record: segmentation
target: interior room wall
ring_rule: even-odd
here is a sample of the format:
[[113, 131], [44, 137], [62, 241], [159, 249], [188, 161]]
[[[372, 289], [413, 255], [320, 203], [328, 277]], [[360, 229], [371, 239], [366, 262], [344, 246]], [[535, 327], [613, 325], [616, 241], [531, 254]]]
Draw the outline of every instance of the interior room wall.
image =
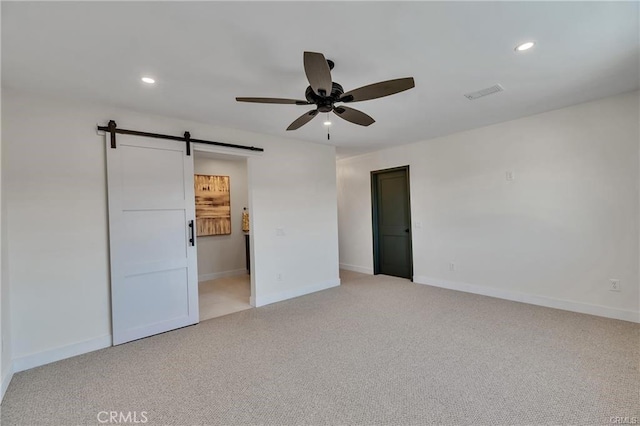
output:
[[2, 138], [0, 133], [0, 230], [0, 349], [0, 401], [1, 401], [12, 377], [13, 370], [12, 366], [11, 353], [10, 314], [10, 295], [9, 284], [7, 273], [8, 268], [7, 257], [6, 218], [6, 203], [4, 199], [6, 192], [1, 190], [2, 184], [6, 180], [2, 177], [6, 169], [5, 158], [2, 154]]
[[243, 207], [248, 207], [248, 197], [247, 166], [246, 159], [242, 158], [238, 160], [210, 158], [197, 152], [194, 158], [194, 170], [196, 174], [229, 176], [230, 190], [231, 224], [231, 235], [203, 236], [197, 238], [198, 264], [199, 282], [227, 276], [246, 274], [245, 235], [242, 229], [242, 215]]
[[[639, 291], [639, 173], [639, 92], [633, 92], [486, 127], [338, 161], [338, 188], [340, 261], [341, 267], [367, 273], [373, 273], [370, 171], [410, 164], [414, 278], [417, 282], [622, 319], [638, 321]], [[609, 291], [610, 279], [620, 279], [622, 292]], [[507, 172], [513, 173], [514, 181], [507, 181]]]
[[[105, 151], [105, 137], [97, 134], [96, 125], [114, 119], [120, 127], [176, 135], [188, 130], [194, 138], [264, 147], [265, 152], [248, 159], [252, 235], [256, 255], [253, 261], [254, 303], [258, 306], [338, 285], [337, 219], [335, 147], [269, 136], [171, 118], [144, 114], [114, 107], [45, 97], [2, 90], [3, 153], [7, 160], [2, 192], [6, 194], [9, 282], [11, 294], [11, 326], [14, 368], [20, 370], [110, 345], [110, 304]], [[283, 229], [284, 236], [277, 235], [276, 229]]]
[[[7, 246], [3, 231], [2, 242], [2, 281], [0, 284], [1, 299], [0, 304], [1, 337], [2, 345], [0, 363], [1, 367], [0, 378], [0, 401], [1, 401], [13, 375], [12, 350], [10, 311], [10, 295], [9, 282], [6, 271], [7, 269], [6, 254]], [[5, 229], [5, 220], [3, 215], [2, 222]]]

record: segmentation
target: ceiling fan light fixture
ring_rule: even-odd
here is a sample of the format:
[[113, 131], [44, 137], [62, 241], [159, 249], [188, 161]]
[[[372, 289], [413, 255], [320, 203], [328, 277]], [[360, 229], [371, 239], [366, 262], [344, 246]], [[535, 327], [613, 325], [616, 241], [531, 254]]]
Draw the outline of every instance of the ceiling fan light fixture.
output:
[[141, 78], [141, 81], [147, 84], [155, 84], [155, 79], [146, 76]]
[[257, 103], [278, 104], [315, 105], [315, 109], [305, 113], [292, 122], [286, 130], [296, 130], [310, 121], [317, 115], [321, 113], [327, 113], [327, 118], [323, 123], [327, 128], [327, 134], [331, 124], [328, 115], [331, 111], [342, 119], [354, 124], [366, 127], [374, 123], [374, 119], [361, 111], [341, 105], [337, 107], [336, 103], [348, 103], [372, 100], [396, 94], [415, 87], [414, 79], [410, 77], [389, 80], [363, 86], [345, 93], [341, 85], [333, 81], [331, 74], [332, 61], [328, 61], [322, 53], [304, 51], [303, 56], [303, 65], [309, 85], [305, 91], [305, 100], [278, 98], [250, 97], [236, 97], [236, 101]]
[[515, 51], [525, 51], [531, 49], [535, 44], [535, 42], [531, 41], [523, 43], [515, 47]]

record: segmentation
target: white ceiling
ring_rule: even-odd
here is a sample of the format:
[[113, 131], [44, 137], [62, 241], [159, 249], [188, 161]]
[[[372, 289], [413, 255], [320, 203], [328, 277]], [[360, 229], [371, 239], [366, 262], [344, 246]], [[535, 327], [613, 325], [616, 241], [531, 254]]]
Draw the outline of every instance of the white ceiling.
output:
[[[639, 2], [321, 2], [189, 2], [52, 2], [44, 3], [2, 2], [2, 87], [80, 99], [257, 132], [335, 145], [343, 156], [426, 139], [504, 121], [639, 88]], [[347, 90], [382, 80], [414, 76], [417, 88], [393, 96], [349, 105], [372, 115], [378, 122], [367, 128], [347, 123], [334, 116], [329, 143], [320, 117], [298, 131], [286, 132], [286, 126], [310, 107], [303, 106], [236, 103], [235, 96], [304, 98], [306, 83], [301, 54], [306, 50], [321, 52], [337, 63], [332, 77]], [[500, 82], [506, 91], [469, 102], [462, 94], [490, 86]], [[538, 45], [526, 53], [514, 53], [515, 45], [533, 39]], [[144, 74], [157, 78], [157, 84], [150, 88], [139, 81]]]

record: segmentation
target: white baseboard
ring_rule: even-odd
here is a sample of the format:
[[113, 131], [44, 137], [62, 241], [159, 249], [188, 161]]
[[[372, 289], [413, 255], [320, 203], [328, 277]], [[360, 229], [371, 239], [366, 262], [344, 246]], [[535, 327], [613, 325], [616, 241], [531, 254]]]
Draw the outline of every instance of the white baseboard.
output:
[[255, 302], [254, 306], [259, 307], [286, 300], [335, 287], [340, 286], [340, 279], [334, 279], [311, 285], [273, 294], [269, 294], [265, 296], [260, 296], [254, 299], [252, 298], [251, 302]]
[[220, 278], [247, 275], [247, 269], [237, 269], [235, 270], [231, 270], [212, 273], [200, 275], [198, 277], [198, 282], [202, 282]]
[[547, 297], [472, 284], [456, 282], [422, 276], [414, 276], [415, 283], [488, 296], [503, 299], [569, 311], [627, 321], [640, 323], [640, 313], [632, 310], [626, 310], [591, 304]]
[[13, 360], [13, 370], [15, 373], [64, 359], [112, 346], [112, 335], [106, 335], [100, 337], [81, 342], [20, 357]]
[[0, 401], [1, 403], [3, 399], [7, 389], [12, 379], [14, 373], [13, 364], [14, 363], [10, 363], [8, 370], [4, 375], [0, 384]]
[[342, 269], [355, 272], [371, 275], [373, 275], [373, 268], [364, 267], [353, 265], [340, 263], [338, 268]]

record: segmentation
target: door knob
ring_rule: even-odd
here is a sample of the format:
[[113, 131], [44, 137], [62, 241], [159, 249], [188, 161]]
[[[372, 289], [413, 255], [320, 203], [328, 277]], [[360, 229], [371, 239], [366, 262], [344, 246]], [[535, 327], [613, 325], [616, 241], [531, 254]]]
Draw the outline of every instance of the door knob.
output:
[[408, 228], [404, 230], [406, 231], [404, 232], [408, 232], [407, 233], [411, 230]]

